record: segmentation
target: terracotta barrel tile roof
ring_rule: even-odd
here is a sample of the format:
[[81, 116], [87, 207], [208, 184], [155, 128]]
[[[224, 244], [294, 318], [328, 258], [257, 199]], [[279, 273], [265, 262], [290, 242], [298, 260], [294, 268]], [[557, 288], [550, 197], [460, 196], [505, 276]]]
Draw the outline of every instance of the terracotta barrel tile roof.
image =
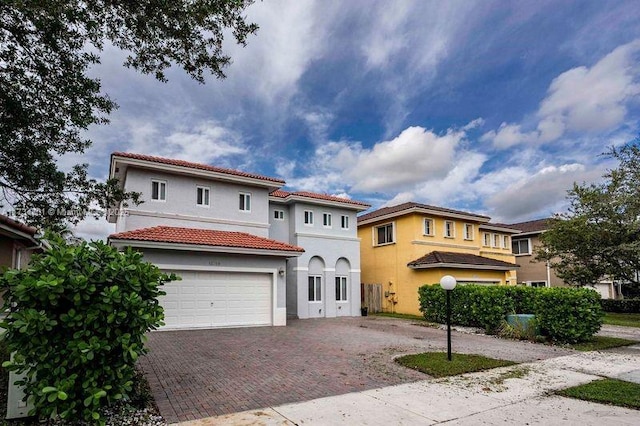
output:
[[467, 253], [460, 253], [437, 251], [433, 251], [420, 258], [408, 263], [408, 267], [416, 267], [425, 265], [454, 264], [480, 266], [517, 268], [518, 265], [494, 259]]
[[413, 202], [409, 202], [389, 207], [385, 207], [357, 217], [359, 222], [396, 213], [399, 213], [405, 210], [409, 210], [415, 208], [420, 208], [437, 211], [444, 213], [457, 214], [476, 217], [480, 219], [489, 219], [489, 217], [473, 213], [434, 206]]
[[231, 169], [216, 167], [209, 165], [173, 159], [140, 154], [120, 152], [114, 152], [111, 156], [116, 156], [164, 164], [184, 167], [188, 168], [201, 170], [244, 177], [269, 181], [280, 184], [285, 184], [284, 180], [277, 178], [269, 177], [257, 174], [249, 173]]
[[291, 192], [279, 189], [272, 192], [269, 195], [280, 198], [286, 198], [290, 196], [294, 196], [321, 200], [337, 202], [351, 204], [366, 207], [370, 207], [370, 205], [366, 203], [346, 198], [325, 194], [311, 192], [305, 191], [299, 191]]
[[211, 246], [283, 251], [304, 252], [302, 248], [282, 242], [241, 232], [221, 231], [215, 230], [160, 226], [145, 228], [113, 234], [108, 237], [110, 239], [144, 241]]
[[0, 223], [6, 226], [34, 237], [35, 233], [36, 235], [37, 229], [27, 225], [10, 218], [7, 216], [0, 214]]

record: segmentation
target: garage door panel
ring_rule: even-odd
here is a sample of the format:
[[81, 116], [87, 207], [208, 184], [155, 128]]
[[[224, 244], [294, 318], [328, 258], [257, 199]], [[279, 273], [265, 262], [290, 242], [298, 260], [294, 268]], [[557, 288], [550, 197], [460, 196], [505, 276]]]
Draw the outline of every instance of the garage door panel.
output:
[[159, 300], [165, 310], [165, 328], [225, 327], [230, 326], [265, 325], [272, 325], [272, 286], [270, 274], [227, 272], [214, 272], [172, 271], [181, 276], [182, 280], [169, 283], [164, 287], [167, 294]]

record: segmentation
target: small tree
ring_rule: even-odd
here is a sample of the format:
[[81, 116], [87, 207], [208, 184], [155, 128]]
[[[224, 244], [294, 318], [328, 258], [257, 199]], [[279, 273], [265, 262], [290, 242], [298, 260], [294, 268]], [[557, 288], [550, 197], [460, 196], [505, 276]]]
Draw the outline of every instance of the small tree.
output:
[[593, 284], [607, 277], [621, 280], [634, 286], [640, 285], [638, 273], [640, 269], [640, 138], [635, 141], [620, 148], [612, 148], [603, 155], [619, 160], [619, 166], [605, 174], [603, 183], [587, 185], [575, 184], [573, 189], [569, 191], [570, 208], [568, 213], [559, 215], [550, 222], [550, 227], [541, 237], [542, 245], [536, 252], [537, 259], [549, 261], [559, 277], [571, 284], [578, 286]]
[[10, 270], [0, 277], [0, 285], [5, 291], [5, 308], [10, 310], [2, 325], [6, 330], [3, 337], [14, 358], [2, 366], [19, 373], [26, 373], [25, 382], [19, 382], [34, 405], [33, 414], [42, 417], [55, 417], [100, 421], [100, 408], [127, 397], [132, 389], [136, 359], [147, 351], [144, 347], [145, 333], [163, 324], [163, 310], [157, 298], [165, 293], [159, 287], [164, 283], [177, 278], [173, 275], [166, 275], [155, 266], [142, 260], [142, 255], [131, 249], [121, 252], [101, 242], [82, 243], [78, 245], [69, 245], [59, 236], [47, 235], [50, 248], [43, 254], [34, 256], [28, 270]]

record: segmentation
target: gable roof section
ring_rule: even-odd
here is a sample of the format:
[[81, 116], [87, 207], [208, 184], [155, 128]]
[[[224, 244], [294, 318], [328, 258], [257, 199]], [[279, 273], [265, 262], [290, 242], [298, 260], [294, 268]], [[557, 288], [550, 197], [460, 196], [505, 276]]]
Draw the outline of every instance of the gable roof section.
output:
[[319, 202], [322, 204], [333, 203], [337, 203], [357, 208], [357, 210], [365, 210], [371, 206], [363, 202], [358, 201], [336, 196], [304, 191], [299, 191], [291, 192], [279, 189], [270, 193], [271, 197], [282, 199], [284, 201], [298, 201]]
[[499, 270], [512, 270], [518, 267], [518, 265], [494, 259], [467, 253], [459, 253], [439, 251], [432, 251], [424, 256], [407, 264], [407, 266], [413, 269], [442, 268], [455, 268], [476, 269]]
[[483, 222], [488, 222], [490, 217], [473, 213], [456, 210], [412, 202], [408, 202], [394, 206], [382, 208], [358, 217], [358, 224], [362, 225], [396, 217], [412, 213], [430, 214], [476, 221]]
[[142, 246], [151, 247], [155, 244], [143, 244], [147, 243], [164, 243], [177, 246], [168, 248], [198, 250], [203, 248], [207, 251], [236, 252], [242, 253], [246, 250], [270, 252], [275, 253], [279, 252], [296, 256], [304, 252], [303, 248], [282, 242], [242, 232], [220, 231], [216, 230], [161, 226], [145, 228], [113, 234], [108, 237], [111, 244], [124, 246], [128, 245], [137, 247]]
[[37, 229], [10, 218], [10, 217], [0, 214], [0, 234], [16, 240], [24, 240], [29, 241], [29, 244], [38, 245], [41, 244], [36, 237]]
[[507, 225], [509, 227], [520, 230], [522, 234], [530, 234], [541, 233], [548, 229], [550, 218], [541, 219], [530, 221], [511, 224]]
[[112, 158], [117, 157], [161, 164], [182, 167], [189, 169], [199, 170], [234, 176], [253, 179], [266, 181], [278, 184], [278, 186], [284, 185], [284, 180], [277, 178], [264, 176], [259, 174], [249, 173], [231, 169], [217, 167], [205, 164], [191, 162], [182, 160], [172, 159], [147, 155], [121, 152], [112, 152]]

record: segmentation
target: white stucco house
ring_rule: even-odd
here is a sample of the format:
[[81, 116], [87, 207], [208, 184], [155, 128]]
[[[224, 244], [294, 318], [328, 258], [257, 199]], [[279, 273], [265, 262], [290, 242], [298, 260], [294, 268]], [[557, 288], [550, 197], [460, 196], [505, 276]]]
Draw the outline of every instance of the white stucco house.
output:
[[116, 224], [116, 232], [109, 237], [110, 244], [119, 248], [129, 246], [141, 251], [146, 259], [168, 272], [175, 272], [183, 280], [169, 283], [164, 288], [167, 294], [159, 300], [165, 310], [165, 329], [277, 325], [286, 325], [287, 317], [332, 317], [342, 315], [360, 316], [360, 255], [355, 215], [370, 206], [357, 201], [315, 193], [282, 191], [284, 180], [184, 161], [137, 154], [116, 152], [111, 155], [110, 178], [117, 178], [124, 189], [141, 193], [141, 205], [114, 206], [106, 220]]

